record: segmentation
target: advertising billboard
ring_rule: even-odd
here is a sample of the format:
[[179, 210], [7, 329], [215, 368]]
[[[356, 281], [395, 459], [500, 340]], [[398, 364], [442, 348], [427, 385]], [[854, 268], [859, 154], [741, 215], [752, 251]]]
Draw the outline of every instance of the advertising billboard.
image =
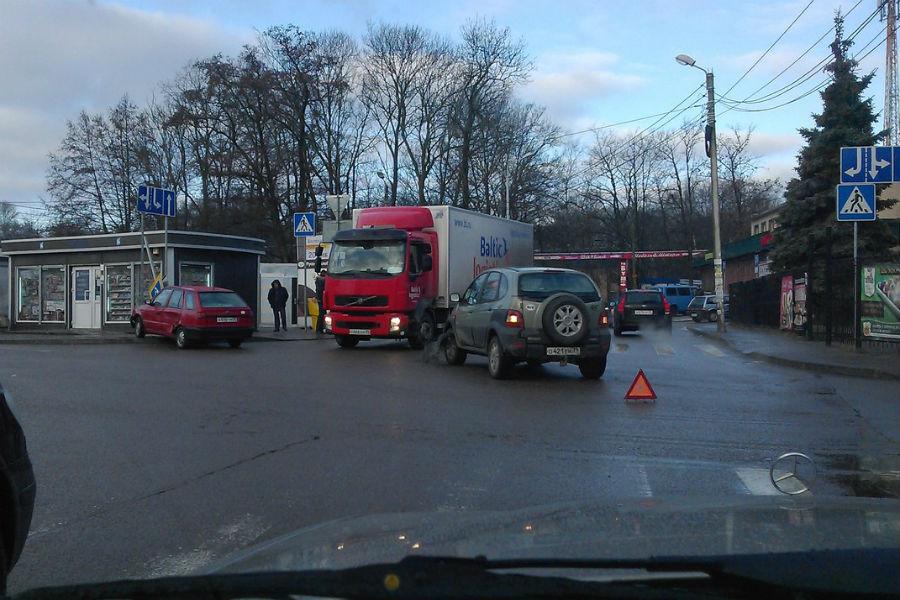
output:
[[900, 341], [900, 264], [884, 263], [866, 266], [861, 269], [861, 321], [862, 335], [867, 338]]

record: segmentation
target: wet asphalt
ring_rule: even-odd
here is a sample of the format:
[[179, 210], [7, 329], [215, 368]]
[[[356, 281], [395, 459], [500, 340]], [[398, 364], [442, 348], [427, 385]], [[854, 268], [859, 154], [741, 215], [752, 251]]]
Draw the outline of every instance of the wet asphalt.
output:
[[[895, 381], [872, 381], [792, 370], [750, 360], [691, 333], [678, 321], [672, 335], [630, 334], [613, 340], [606, 376], [600, 381], [584, 381], [575, 366], [518, 367], [507, 382], [489, 379], [484, 358], [471, 357], [463, 367], [449, 367], [433, 353], [414, 351], [397, 342], [368, 342], [351, 351], [338, 349], [332, 340], [251, 343], [239, 350], [216, 346], [179, 351], [168, 340], [148, 339], [136, 344], [80, 346], [0, 346], [0, 381], [14, 395], [27, 436], [39, 486], [32, 533], [10, 583], [12, 592], [46, 584], [191, 573], [245, 547], [303, 527], [342, 517], [401, 512], [513, 509], [554, 502], [588, 500], [615, 503], [654, 498], [730, 499], [751, 495], [778, 495], [767, 479], [772, 459], [794, 450], [812, 456], [818, 472], [810, 493], [816, 496], [900, 496], [900, 384]], [[622, 397], [641, 367], [659, 397], [654, 403], [627, 404]]]

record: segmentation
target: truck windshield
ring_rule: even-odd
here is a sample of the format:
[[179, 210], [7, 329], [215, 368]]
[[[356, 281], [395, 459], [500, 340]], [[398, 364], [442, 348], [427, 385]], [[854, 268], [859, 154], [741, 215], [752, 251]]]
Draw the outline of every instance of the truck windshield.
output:
[[329, 261], [329, 274], [333, 276], [370, 274], [387, 275], [399, 274], [404, 271], [406, 251], [406, 242], [402, 240], [355, 240], [335, 242]]

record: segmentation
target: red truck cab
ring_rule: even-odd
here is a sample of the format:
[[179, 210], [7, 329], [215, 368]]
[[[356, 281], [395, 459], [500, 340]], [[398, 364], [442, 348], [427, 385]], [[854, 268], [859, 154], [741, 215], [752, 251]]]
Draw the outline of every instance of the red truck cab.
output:
[[333, 238], [324, 295], [325, 326], [333, 333], [340, 347], [353, 347], [360, 341], [375, 338], [407, 338], [413, 348], [420, 348], [434, 336], [436, 322], [442, 322], [447, 317], [433, 306], [437, 290], [436, 267], [440, 251], [432, 213], [425, 207], [391, 207], [360, 210], [355, 229], [338, 231]]

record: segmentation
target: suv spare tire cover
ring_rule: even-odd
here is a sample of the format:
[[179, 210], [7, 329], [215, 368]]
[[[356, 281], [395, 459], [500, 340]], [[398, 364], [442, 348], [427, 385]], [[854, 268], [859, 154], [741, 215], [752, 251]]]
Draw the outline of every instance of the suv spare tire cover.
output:
[[[576, 345], [584, 339], [590, 330], [589, 312], [584, 302], [576, 296], [566, 293], [560, 293], [546, 299], [543, 304], [542, 317], [542, 323], [544, 331], [551, 340], [561, 345]], [[561, 310], [568, 313], [563, 321], [558, 325], [569, 325], [558, 328], [555, 322], [557, 311]], [[572, 333], [566, 333], [567, 329]]]

